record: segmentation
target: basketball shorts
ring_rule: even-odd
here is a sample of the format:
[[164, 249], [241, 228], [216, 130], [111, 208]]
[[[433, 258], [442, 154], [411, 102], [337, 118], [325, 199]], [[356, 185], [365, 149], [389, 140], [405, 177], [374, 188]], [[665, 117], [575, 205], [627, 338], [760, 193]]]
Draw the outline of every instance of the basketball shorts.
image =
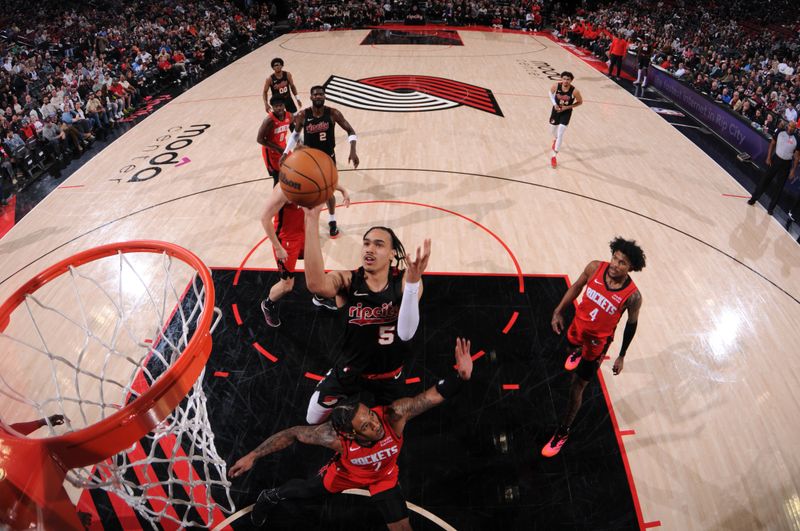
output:
[[567, 126], [570, 121], [572, 113], [572, 109], [560, 112], [556, 112], [554, 108], [551, 112], [549, 123], [552, 125], [562, 125]]
[[321, 470], [323, 485], [330, 493], [339, 493], [345, 490], [355, 488], [366, 489], [370, 492], [371, 498], [378, 508], [387, 524], [396, 522], [409, 516], [404, 495], [398, 480], [397, 468], [394, 473], [373, 483], [368, 483], [344, 476], [340, 473], [335, 460]]
[[639, 59], [638, 62], [638, 69], [645, 69], [649, 67], [650, 63], [650, 59], [648, 58], [646, 59]]
[[275, 151], [264, 146], [262, 146], [262, 157], [270, 175], [274, 181], [274, 186], [278, 184], [280, 169], [279, 161], [282, 154]]
[[588, 361], [594, 361], [602, 358], [608, 349], [613, 339], [613, 335], [606, 337], [599, 337], [588, 331], [582, 329], [577, 320], [573, 320], [567, 332], [567, 340], [573, 349], [581, 348], [582, 358]]
[[296, 107], [294, 99], [291, 97], [287, 97], [281, 101], [285, 104], [285, 106], [287, 111], [293, 114], [297, 113], [297, 107]]
[[297, 261], [303, 259], [304, 242], [304, 238], [296, 238], [286, 239], [279, 237], [281, 244], [286, 251], [288, 255], [286, 259], [282, 261], [278, 261], [274, 248], [273, 249], [273, 256], [275, 257], [279, 272], [280, 278], [284, 280], [294, 278]]
[[407, 387], [404, 383], [402, 368], [385, 375], [360, 375], [350, 372], [338, 367], [334, 367], [328, 371], [323, 380], [319, 382], [315, 390], [319, 392], [317, 403], [323, 408], [332, 409], [342, 400], [355, 396], [369, 407], [373, 407], [377, 405], [387, 405], [394, 401], [407, 395]]

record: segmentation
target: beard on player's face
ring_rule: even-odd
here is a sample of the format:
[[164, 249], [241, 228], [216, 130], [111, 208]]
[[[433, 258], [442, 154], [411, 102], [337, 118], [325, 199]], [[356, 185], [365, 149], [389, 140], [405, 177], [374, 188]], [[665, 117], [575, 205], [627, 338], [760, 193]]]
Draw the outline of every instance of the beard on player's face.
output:
[[324, 94], [320, 95], [316, 95], [316, 94], [311, 96], [312, 104], [315, 107], [320, 108], [325, 105], [324, 104], [325, 102], [325, 98]]

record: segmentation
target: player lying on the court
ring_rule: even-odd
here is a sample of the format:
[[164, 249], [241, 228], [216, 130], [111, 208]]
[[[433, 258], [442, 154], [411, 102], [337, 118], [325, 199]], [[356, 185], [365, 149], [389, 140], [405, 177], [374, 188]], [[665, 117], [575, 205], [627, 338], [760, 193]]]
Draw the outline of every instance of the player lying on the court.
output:
[[564, 329], [563, 312], [577, 297], [585, 285], [586, 289], [567, 334], [570, 352], [565, 363], [565, 369], [573, 372], [567, 408], [560, 426], [542, 450], [542, 456], [549, 457], [556, 455], [567, 440], [571, 426], [581, 405], [583, 392], [596, 373], [612, 341], [616, 327], [626, 309], [628, 316], [618, 357], [612, 367], [614, 376], [622, 372], [626, 352], [634, 336], [642, 303], [642, 296], [629, 274], [630, 271], [639, 271], [645, 267], [645, 253], [635, 242], [618, 237], [610, 242], [611, 262], [597, 261], [590, 262], [576, 281], [567, 291], [553, 313], [551, 327], [559, 335]]
[[[289, 202], [280, 185], [274, 186], [267, 200], [261, 219], [262, 225], [273, 247], [273, 252], [279, 271], [279, 281], [270, 288], [268, 297], [261, 302], [261, 308], [268, 326], [277, 328], [281, 324], [278, 308], [278, 301], [293, 290], [296, 262], [302, 258], [305, 244], [305, 215], [301, 206]], [[345, 207], [349, 207], [350, 199], [348, 192], [338, 184], [334, 187], [342, 194]]]
[[338, 455], [314, 477], [305, 480], [293, 479], [276, 488], [261, 491], [252, 512], [251, 518], [254, 524], [260, 526], [265, 522], [269, 508], [285, 500], [304, 499], [337, 493], [353, 488], [367, 488], [390, 530], [411, 530], [405, 498], [398, 482], [399, 473], [397, 462], [402, 447], [404, 426], [408, 421], [456, 394], [466, 380], [470, 379], [473, 366], [469, 340], [457, 338], [455, 347], [456, 371], [415, 397], [396, 400], [388, 406], [378, 406], [371, 409], [361, 403], [348, 403], [339, 405], [334, 409], [329, 421], [317, 426], [295, 426], [272, 435], [254, 450], [237, 461], [230, 470], [229, 475], [234, 478], [251, 469], [257, 459], [286, 448], [296, 441], [326, 447], [335, 451]]
[[[352, 271], [325, 271], [318, 232], [320, 211], [320, 207], [306, 210], [306, 231], [304, 255], [306, 284], [309, 290], [319, 296], [335, 299], [344, 323], [345, 330], [340, 353], [334, 366], [319, 383], [310, 400], [307, 416], [309, 425], [324, 422], [338, 401], [364, 391], [372, 392], [378, 404], [388, 404], [406, 394], [402, 378], [403, 366], [408, 350], [408, 341], [414, 337], [419, 321], [419, 300], [422, 295], [422, 276], [427, 266], [431, 250], [431, 242], [426, 238], [422, 249], [418, 248], [413, 259], [406, 258], [404, 247], [391, 228], [377, 226], [369, 229], [362, 239], [361, 267]], [[407, 269], [399, 269], [402, 262]]]

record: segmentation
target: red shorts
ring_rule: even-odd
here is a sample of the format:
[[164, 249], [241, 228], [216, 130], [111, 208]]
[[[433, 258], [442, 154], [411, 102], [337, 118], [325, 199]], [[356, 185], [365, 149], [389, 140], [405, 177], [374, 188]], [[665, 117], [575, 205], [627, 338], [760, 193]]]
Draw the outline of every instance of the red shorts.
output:
[[267, 168], [271, 175], [275, 172], [275, 173], [279, 173], [280, 166], [279, 161], [282, 155], [282, 153], [277, 152], [262, 145], [262, 157]]
[[[286, 278], [291, 278], [295, 272], [297, 261], [303, 258], [304, 242], [304, 238], [296, 238], [286, 239], [279, 237], [282, 247], [287, 251], [288, 257], [280, 263], [273, 247], [273, 255], [275, 258], [282, 278]], [[283, 277], [285, 273], [287, 276]]]
[[583, 358], [589, 361], [595, 361], [604, 355], [613, 339], [613, 335], [605, 337], [598, 337], [595, 332], [587, 331], [582, 328], [577, 320], [573, 320], [567, 332], [567, 339], [570, 344], [574, 346], [580, 346]]
[[372, 496], [392, 488], [397, 485], [398, 479], [398, 469], [396, 464], [391, 474], [387, 475], [381, 471], [381, 476], [374, 481], [363, 480], [347, 477], [341, 474], [336, 463], [332, 462], [327, 465], [320, 471], [323, 476], [323, 485], [330, 493], [338, 493], [348, 489], [359, 488], [367, 488]]

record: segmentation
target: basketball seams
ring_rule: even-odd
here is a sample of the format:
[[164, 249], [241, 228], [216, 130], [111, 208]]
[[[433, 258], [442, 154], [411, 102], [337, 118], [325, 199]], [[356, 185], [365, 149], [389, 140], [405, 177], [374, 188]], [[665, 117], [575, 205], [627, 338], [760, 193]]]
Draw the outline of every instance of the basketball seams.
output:
[[318, 169], [321, 176], [326, 186], [325, 187], [326, 190], [331, 187], [328, 181], [326, 172], [322, 168], [316, 158], [309, 152], [305, 150], [301, 150], [300, 152], [310, 158], [314, 163]]

